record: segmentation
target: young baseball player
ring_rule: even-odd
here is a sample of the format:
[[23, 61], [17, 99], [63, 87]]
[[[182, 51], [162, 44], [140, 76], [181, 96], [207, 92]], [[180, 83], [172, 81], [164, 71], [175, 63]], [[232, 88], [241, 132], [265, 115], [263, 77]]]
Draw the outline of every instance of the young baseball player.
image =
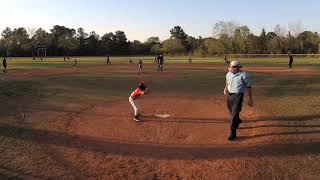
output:
[[129, 98], [129, 101], [132, 106], [134, 110], [134, 121], [139, 122], [140, 120], [139, 116], [140, 117], [141, 117], [139, 104], [138, 103], [138, 98], [142, 95], [148, 94], [149, 92], [149, 91], [146, 85], [142, 82], [140, 84], [139, 82], [138, 88], [132, 92]]
[[78, 62], [76, 58], [74, 60], [74, 64], [73, 65], [74, 69], [76, 69]]
[[3, 63], [3, 72], [6, 73], [7, 71], [7, 62], [5, 57], [4, 56]]
[[107, 62], [106, 63], [111, 65], [110, 56], [107, 56]]
[[142, 67], [143, 63], [141, 59], [140, 58], [138, 65], [138, 74], [142, 71]]
[[288, 60], [289, 71], [293, 70], [292, 69], [293, 60], [293, 56], [289, 53], [288, 52], [289, 62]]
[[163, 71], [164, 59], [163, 55], [161, 53], [158, 57], [158, 72]]
[[225, 56], [224, 59], [225, 64], [229, 69], [230, 63], [230, 62], [227, 58], [227, 56]]

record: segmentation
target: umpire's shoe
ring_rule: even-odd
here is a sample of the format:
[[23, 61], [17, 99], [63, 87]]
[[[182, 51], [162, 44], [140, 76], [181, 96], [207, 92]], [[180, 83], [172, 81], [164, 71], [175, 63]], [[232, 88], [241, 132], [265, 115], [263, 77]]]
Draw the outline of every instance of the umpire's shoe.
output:
[[231, 129], [231, 132], [229, 137], [228, 138], [229, 141], [232, 141], [236, 139], [236, 129]]

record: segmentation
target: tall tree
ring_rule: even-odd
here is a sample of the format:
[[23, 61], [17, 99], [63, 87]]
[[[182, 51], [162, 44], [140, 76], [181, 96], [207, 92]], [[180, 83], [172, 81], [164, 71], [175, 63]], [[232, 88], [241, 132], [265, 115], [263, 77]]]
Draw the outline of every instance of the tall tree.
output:
[[99, 49], [101, 49], [101, 43], [99, 35], [94, 31], [90, 32], [88, 39], [87, 37], [86, 50], [86, 54], [89, 55], [98, 55], [100, 54]]
[[170, 30], [171, 36], [171, 38], [180, 39], [178, 40], [184, 41], [186, 40], [188, 36], [180, 26], [175, 26], [174, 28]]
[[233, 37], [235, 31], [239, 26], [239, 25], [233, 22], [229, 21], [229, 22], [224, 21], [220, 21], [216, 23], [213, 28], [213, 37], [220, 38], [221, 36], [232, 37]]
[[259, 37], [258, 43], [258, 47], [260, 51], [260, 53], [265, 54], [267, 53], [267, 38], [265, 29], [263, 28], [261, 33]]
[[76, 37], [79, 43], [79, 45], [78, 54], [82, 55], [86, 55], [84, 54], [85, 50], [86, 39], [88, 36], [88, 35], [83, 28], [82, 29], [81, 27], [77, 29], [77, 32]]
[[119, 31], [119, 30], [115, 32], [113, 42], [114, 40], [114, 45], [117, 50], [118, 51], [116, 51], [112, 53], [122, 55], [129, 54], [129, 41], [128, 43], [126, 35], [123, 31]]
[[5, 56], [11, 56], [13, 40], [13, 33], [11, 29], [12, 28], [6, 27], [2, 32], [1, 34], [2, 38], [2, 45], [4, 49], [5, 53]]
[[105, 55], [108, 54], [112, 54], [113, 51], [116, 51], [115, 46], [115, 41], [114, 43], [115, 35], [111, 32], [109, 33], [107, 33], [102, 36], [101, 41], [101, 45], [103, 50], [103, 54]]
[[186, 42], [188, 36], [180, 26], [175, 26], [174, 28], [170, 30], [171, 36], [171, 38], [177, 40], [175, 41], [169, 41], [176, 45], [179, 44], [181, 44], [181, 49], [179, 47], [179, 51], [181, 50], [183, 52], [178, 52], [179, 53], [186, 53], [186, 52], [189, 48], [187, 42], [187, 40]]
[[249, 28], [246, 26], [243, 26], [236, 28], [234, 33], [233, 42], [233, 48], [236, 53], [245, 53], [246, 49], [246, 42], [248, 35], [249, 37], [250, 32]]
[[55, 55], [62, 55], [68, 53], [70, 53], [70, 49], [76, 44], [74, 39], [76, 32], [74, 29], [71, 29], [64, 26], [55, 25], [50, 31], [51, 31], [52, 41], [51, 48], [53, 51], [52, 53]]
[[287, 53], [299, 53], [299, 42], [296, 38], [292, 36], [290, 30], [286, 38], [285, 44], [285, 48]]
[[163, 41], [163, 49], [164, 53], [171, 55], [182, 55], [185, 51], [184, 47], [181, 40], [179, 39], [170, 38], [170, 39]]
[[300, 46], [300, 53], [318, 53], [318, 45], [320, 41], [320, 39], [319, 34], [315, 32], [316, 33], [309, 31], [305, 31], [301, 33], [300, 33], [297, 38], [299, 42]]

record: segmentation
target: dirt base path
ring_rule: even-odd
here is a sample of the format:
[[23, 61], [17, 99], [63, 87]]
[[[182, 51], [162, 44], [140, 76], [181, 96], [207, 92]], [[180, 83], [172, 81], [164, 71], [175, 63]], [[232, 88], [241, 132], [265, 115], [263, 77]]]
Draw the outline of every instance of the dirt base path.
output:
[[[280, 117], [272, 116], [255, 107], [250, 109], [245, 104], [242, 115], [243, 122], [238, 131], [238, 140], [231, 142], [227, 141], [230, 123], [224, 97], [210, 97], [204, 98], [169, 96], [151, 96], [147, 98], [142, 98], [140, 102], [143, 110], [142, 123], [133, 122], [132, 111], [129, 103], [125, 98], [111, 101], [87, 102], [54, 102], [30, 103], [20, 106], [24, 113], [10, 114], [0, 121], [0, 179], [151, 179], [315, 179], [319, 178], [320, 146], [320, 116], [310, 116], [298, 117], [304, 120], [291, 124], [297, 117]], [[14, 77], [27, 77], [57, 74], [74, 73], [73, 69], [57, 68], [48, 70], [36, 70], [24, 73], [17, 73]], [[103, 72], [110, 67], [91, 67], [78, 70], [82, 72]], [[153, 116], [159, 113], [171, 114], [169, 118], [163, 119]], [[266, 71], [267, 68], [248, 69], [254, 71]], [[208, 68], [222, 68], [213, 66]], [[167, 74], [171, 77], [175, 74]]]

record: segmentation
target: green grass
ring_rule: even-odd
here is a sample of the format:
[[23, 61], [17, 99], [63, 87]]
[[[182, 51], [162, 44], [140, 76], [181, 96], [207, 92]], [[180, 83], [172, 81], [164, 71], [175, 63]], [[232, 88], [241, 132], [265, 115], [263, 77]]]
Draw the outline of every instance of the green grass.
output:
[[[49, 57], [42, 61], [39, 60], [33, 61], [31, 57], [18, 57], [16, 58], [12, 58], [12, 61], [8, 60], [8, 69], [15, 71], [30, 69], [43, 69], [53, 67], [69, 67], [73, 65], [73, 59], [77, 58], [80, 66], [88, 66], [103, 65], [106, 61], [105, 57], [74, 57], [69, 60], [70, 61], [64, 62], [62, 57]], [[238, 60], [245, 66], [277, 66], [282, 67], [287, 66], [288, 58], [239, 58], [237, 59], [233, 58], [228, 60]], [[320, 59], [314, 58], [295, 58], [294, 62], [294, 66], [305, 66], [320, 67]], [[224, 64], [224, 57], [192, 57], [193, 63], [201, 63]], [[189, 58], [190, 57], [184, 56], [175, 57], [165, 56], [165, 63], [187, 63]], [[128, 64], [129, 60], [129, 57], [123, 57], [111, 57], [111, 62], [115, 64]], [[155, 57], [151, 56], [136, 56], [131, 58], [137, 63], [138, 60], [141, 59], [146, 63], [153, 63]]]
[[[0, 98], [2, 102], [2, 106], [6, 104], [21, 103], [28, 99], [29, 102], [45, 100], [46, 101], [77, 101], [98, 100], [127, 99], [130, 93], [137, 85], [137, 77], [134, 70], [135, 66], [131, 71], [121, 70], [115, 72], [93, 73], [79, 73], [54, 75], [34, 77], [21, 80], [12, 80], [0, 81]], [[320, 75], [282, 74], [271, 74], [267, 73], [251, 72], [253, 83], [254, 91], [257, 107], [264, 111], [274, 115], [303, 114], [311, 114], [316, 115], [320, 114]], [[188, 96], [199, 97], [219, 97], [223, 98], [222, 93], [225, 83], [225, 70], [202, 70], [198, 68], [191, 68], [175, 67], [168, 70], [176, 75], [166, 78], [154, 76], [145, 78], [151, 89], [152, 95], [159, 96], [170, 95], [180, 97]], [[45, 62], [33, 61], [29, 58], [14, 58], [9, 62], [9, 73], [37, 69], [46, 69], [56, 67], [72, 67], [72, 62], [65, 62], [61, 58], [48, 58]], [[253, 58], [249, 59], [240, 59], [243, 65], [256, 66], [262, 66], [285, 67], [287, 62], [286, 58]], [[105, 57], [80, 57], [79, 62], [80, 67], [97, 66], [105, 64]], [[311, 58], [300, 58], [295, 60], [294, 65], [316, 69], [320, 67], [320, 63]], [[216, 57], [212, 58], [201, 58], [193, 57], [194, 63], [206, 63], [219, 64], [223, 63], [223, 58]], [[167, 63], [185, 63], [187, 57], [167, 57]], [[129, 57], [111, 57], [112, 63], [127, 64]], [[154, 57], [146, 56], [144, 57], [135, 57], [132, 59], [143, 59], [147, 63], [152, 63]]]

